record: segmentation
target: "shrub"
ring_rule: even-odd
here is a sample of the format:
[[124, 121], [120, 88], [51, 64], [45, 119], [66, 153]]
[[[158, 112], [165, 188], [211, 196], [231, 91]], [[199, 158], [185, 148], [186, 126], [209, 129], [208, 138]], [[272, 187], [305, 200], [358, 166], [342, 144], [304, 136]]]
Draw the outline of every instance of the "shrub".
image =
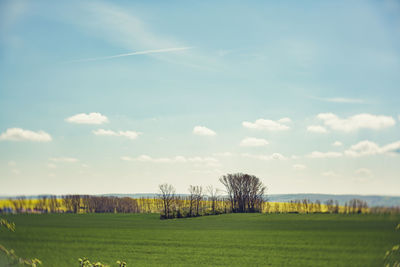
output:
[[[98, 262], [92, 263], [88, 258], [84, 257], [78, 259], [79, 265], [79, 267], [109, 267], [109, 265], [104, 264], [100, 262]], [[121, 261], [120, 260], [116, 261], [117, 266], [122, 267], [127, 267], [127, 263], [125, 261]]]
[[[19, 264], [20, 265], [24, 265], [34, 267], [38, 267], [36, 266], [43, 264], [40, 260], [36, 258], [32, 259], [25, 259], [20, 257], [16, 255], [14, 250], [12, 249], [8, 249], [3, 246], [0, 243], [0, 251], [4, 253], [6, 256], [8, 260], [10, 265], [15, 265]], [[15, 224], [8, 221], [4, 219], [0, 219], [0, 227], [3, 226], [7, 229], [13, 232], [15, 232]]]

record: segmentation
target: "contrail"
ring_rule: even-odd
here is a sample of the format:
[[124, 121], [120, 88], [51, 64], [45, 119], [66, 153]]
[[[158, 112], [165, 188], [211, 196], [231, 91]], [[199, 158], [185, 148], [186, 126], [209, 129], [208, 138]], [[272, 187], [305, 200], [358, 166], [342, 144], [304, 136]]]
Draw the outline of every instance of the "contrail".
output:
[[176, 48], [171, 48], [159, 49], [149, 50], [139, 51], [128, 53], [102, 57], [82, 59], [72, 60], [64, 63], [69, 63], [84, 62], [101, 60], [105, 60], [122, 57], [138, 55], [161, 53], [171, 52], [180, 51], [192, 49], [194, 47], [174, 47]]

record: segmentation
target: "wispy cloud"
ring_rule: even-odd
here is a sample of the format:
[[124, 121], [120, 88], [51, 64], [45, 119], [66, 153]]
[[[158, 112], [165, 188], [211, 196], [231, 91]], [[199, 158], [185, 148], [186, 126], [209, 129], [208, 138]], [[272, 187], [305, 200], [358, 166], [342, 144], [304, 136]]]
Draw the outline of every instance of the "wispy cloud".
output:
[[135, 139], [141, 134], [140, 132], [130, 131], [117, 131], [101, 129], [100, 129], [92, 131], [94, 132], [92, 133], [99, 136], [115, 136], [126, 137], [126, 138], [134, 140]]
[[177, 52], [191, 49], [194, 47], [174, 47], [172, 48], [156, 49], [139, 51], [121, 54], [113, 55], [112, 56], [98, 57], [92, 58], [78, 59], [65, 62], [66, 63], [70, 63], [87, 62], [91, 61], [108, 60], [123, 57], [139, 55], [155, 54], [160, 53], [166, 53]]
[[[90, 34], [126, 51], [135, 51], [130, 53], [100, 57], [77, 59], [72, 62], [102, 60], [113, 59], [113, 58], [138, 55], [148, 55], [163, 61], [195, 68], [210, 71], [219, 71], [220, 67], [217, 60], [213, 57], [203, 54], [198, 51], [195, 53], [190, 51], [193, 47], [182, 41], [176, 38], [168, 32], [158, 32], [151, 28], [146, 22], [146, 18], [137, 14], [132, 10], [125, 9], [115, 4], [99, 1], [95, 2], [90, 2], [80, 3], [74, 16], [67, 17], [68, 22], [73, 24], [81, 30], [89, 32]], [[169, 56], [173, 52], [186, 51], [185, 53], [173, 53], [173, 56]]]
[[309, 98], [315, 99], [321, 101], [335, 103], [360, 104], [366, 103], [365, 100], [361, 99], [348, 98], [338, 97], [329, 98], [317, 97], [312, 96], [312, 97]]
[[290, 118], [284, 118], [276, 121], [267, 119], [258, 119], [254, 122], [255, 123], [246, 121], [242, 122], [242, 126], [246, 128], [262, 130], [274, 131], [278, 131], [287, 130], [291, 128], [284, 124], [286, 124], [291, 122]]
[[144, 162], [157, 163], [201, 163], [205, 164], [209, 166], [216, 166], [220, 165], [218, 159], [211, 157], [187, 157], [181, 156], [167, 157], [157, 158], [146, 155], [141, 155], [137, 157], [133, 157], [125, 156], [121, 157], [121, 160], [126, 161], [141, 162], [146, 163]]
[[309, 158], [337, 158], [342, 156], [343, 154], [339, 152], [325, 152], [315, 151], [308, 155]]
[[258, 155], [245, 153], [241, 155], [244, 157], [261, 160], [265, 161], [274, 160], [285, 160], [288, 158], [279, 153], [274, 153], [270, 155]]
[[51, 158], [48, 160], [55, 162], [71, 163], [79, 162], [78, 161], [78, 159], [69, 157], [59, 157], [57, 158]]

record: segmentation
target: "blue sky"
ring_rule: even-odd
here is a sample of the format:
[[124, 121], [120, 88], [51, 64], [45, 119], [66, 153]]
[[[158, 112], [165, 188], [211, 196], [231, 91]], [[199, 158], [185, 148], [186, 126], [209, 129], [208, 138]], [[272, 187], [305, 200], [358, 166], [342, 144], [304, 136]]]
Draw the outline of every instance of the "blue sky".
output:
[[218, 179], [223, 173], [246, 172], [259, 176], [268, 187], [268, 193], [348, 193], [398, 195], [400, 166], [400, 5], [398, 1], [288, 1], [282, 2], [192, 1], [95, 1], [1, 1], [0, 9], [0, 194], [81, 193], [123, 193], [156, 192], [158, 184], [170, 182], [183, 194], [190, 184], [219, 186]]

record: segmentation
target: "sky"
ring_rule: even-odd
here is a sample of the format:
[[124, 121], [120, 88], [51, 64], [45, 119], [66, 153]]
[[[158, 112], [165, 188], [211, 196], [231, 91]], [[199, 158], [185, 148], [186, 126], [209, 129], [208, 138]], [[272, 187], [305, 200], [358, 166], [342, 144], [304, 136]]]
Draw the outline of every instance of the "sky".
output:
[[218, 180], [223, 174], [241, 172], [256, 175], [268, 188], [267, 193], [312, 193], [400, 195], [400, 1], [112, 1], [0, 1], [0, 195], [49, 194], [153, 193], [162, 182], [174, 185], [178, 193], [186, 193], [189, 185], [211, 185], [223, 189]]

